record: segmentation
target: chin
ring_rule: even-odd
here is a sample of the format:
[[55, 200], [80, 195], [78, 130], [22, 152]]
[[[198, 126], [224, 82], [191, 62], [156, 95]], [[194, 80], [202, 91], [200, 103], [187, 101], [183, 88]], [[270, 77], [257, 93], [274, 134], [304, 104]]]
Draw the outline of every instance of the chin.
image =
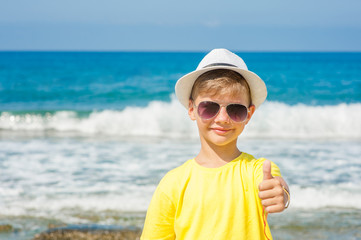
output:
[[226, 136], [213, 136], [215, 137], [208, 138], [207, 141], [215, 145], [220, 146], [228, 146], [226, 145], [237, 143], [237, 137], [233, 138], [235, 137], [230, 138]]

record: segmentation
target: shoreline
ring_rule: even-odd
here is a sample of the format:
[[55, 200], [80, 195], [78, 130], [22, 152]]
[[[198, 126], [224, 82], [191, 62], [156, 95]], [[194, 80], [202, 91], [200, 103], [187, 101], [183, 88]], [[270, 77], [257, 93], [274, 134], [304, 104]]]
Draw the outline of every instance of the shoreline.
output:
[[[284, 213], [269, 215], [268, 220], [273, 238], [289, 240], [296, 239], [361, 239], [361, 210], [353, 208], [338, 208], [302, 209], [298, 208], [294, 209], [292, 206]], [[35, 218], [23, 220], [25, 222], [0, 221], [0, 240], [6, 240], [10, 239], [15, 240], [48, 240], [52, 239], [63, 240], [83, 240], [87, 239], [91, 240], [95, 239], [110, 240], [136, 240], [140, 238], [144, 219], [139, 218], [138, 225], [133, 221], [110, 225], [106, 223], [103, 225], [95, 223], [84, 224], [80, 223], [70, 224], [58, 221], [39, 219], [38, 225]]]
[[113, 240], [140, 240], [141, 231], [143, 231], [139, 228], [131, 227], [124, 228], [119, 226], [97, 225], [69, 225], [62, 227], [57, 227], [51, 228], [50, 225], [48, 230], [38, 234], [36, 234], [32, 240], [49, 240], [53, 239], [62, 240], [70, 240], [68, 239], [77, 240], [96, 240], [100, 239]]

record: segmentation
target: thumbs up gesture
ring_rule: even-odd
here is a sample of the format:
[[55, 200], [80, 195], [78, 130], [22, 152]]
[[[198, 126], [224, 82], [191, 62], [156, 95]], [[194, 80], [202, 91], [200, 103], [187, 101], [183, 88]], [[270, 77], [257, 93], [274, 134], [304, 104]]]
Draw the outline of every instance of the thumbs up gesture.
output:
[[259, 195], [262, 204], [266, 212], [270, 213], [281, 212], [285, 209], [285, 205], [289, 199], [288, 198], [288, 194], [286, 194], [284, 189], [285, 187], [288, 193], [288, 187], [286, 183], [282, 177], [273, 177], [271, 173], [271, 163], [269, 160], [265, 160], [263, 164], [263, 181], [259, 185]]

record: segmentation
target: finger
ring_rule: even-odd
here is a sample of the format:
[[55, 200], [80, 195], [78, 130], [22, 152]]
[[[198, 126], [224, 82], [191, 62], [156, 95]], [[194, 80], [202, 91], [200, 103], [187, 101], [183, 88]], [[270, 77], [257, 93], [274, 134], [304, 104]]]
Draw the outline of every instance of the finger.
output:
[[265, 210], [268, 213], [273, 213], [282, 212], [284, 209], [284, 205], [280, 204], [276, 204], [278, 205], [274, 205], [266, 207]]
[[269, 160], [265, 160], [263, 164], [263, 180], [265, 180], [272, 179], [273, 177], [271, 173], [271, 162]]
[[261, 202], [264, 207], [279, 205], [280, 205], [284, 206], [283, 201], [283, 197], [276, 197], [272, 198], [262, 199]]
[[264, 190], [260, 190], [259, 193], [259, 197], [262, 199], [277, 197], [277, 196], [284, 197], [284, 193], [282, 187], [277, 187], [273, 188]]
[[262, 181], [259, 185], [259, 191], [274, 190], [275, 190], [279, 193], [277, 194], [283, 194], [283, 191], [281, 183], [276, 179], [274, 177], [273, 179], [267, 180]]
[[273, 190], [268, 190], [260, 191], [259, 194], [258, 193], [260, 199], [264, 199], [273, 198], [279, 196], [283, 196], [279, 194], [277, 190], [271, 189]]

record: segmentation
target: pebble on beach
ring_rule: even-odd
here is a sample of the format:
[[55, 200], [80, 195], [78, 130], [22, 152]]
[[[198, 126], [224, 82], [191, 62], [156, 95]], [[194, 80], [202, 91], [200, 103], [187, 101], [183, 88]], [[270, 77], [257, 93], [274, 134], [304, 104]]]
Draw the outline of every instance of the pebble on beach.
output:
[[130, 229], [114, 230], [90, 229], [74, 229], [61, 228], [57, 229], [51, 229], [45, 232], [36, 235], [32, 240], [140, 240], [141, 230], [137, 229], [133, 229], [129, 230]]
[[13, 230], [13, 229], [12, 225], [6, 224], [2, 225], [0, 225], [0, 232], [9, 232]]

